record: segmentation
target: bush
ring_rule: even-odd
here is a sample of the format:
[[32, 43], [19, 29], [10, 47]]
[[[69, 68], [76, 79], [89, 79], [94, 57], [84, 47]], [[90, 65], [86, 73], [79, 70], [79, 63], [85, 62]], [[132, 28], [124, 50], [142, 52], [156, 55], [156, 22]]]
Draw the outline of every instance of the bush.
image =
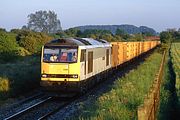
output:
[[22, 47], [18, 47], [16, 51], [15, 50], [16, 55], [21, 56], [25, 56], [30, 55], [30, 52], [25, 49]]
[[16, 34], [8, 33], [4, 32], [0, 32], [0, 52], [7, 52], [11, 51], [16, 50], [16, 49], [18, 46], [17, 42], [16, 41]]
[[[0, 100], [10, 97], [16, 97], [21, 94], [26, 94], [24, 93], [29, 92], [33, 89], [39, 87], [40, 77], [40, 58], [29, 56], [25, 57], [23, 57], [21, 61], [16, 61], [16, 63], [0, 64], [0, 96]], [[3, 96], [5, 97], [1, 97], [1, 96]]]
[[7, 97], [8, 96], [7, 92], [8, 93], [10, 88], [9, 85], [9, 80], [6, 78], [0, 77], [0, 98], [3, 99]]
[[0, 62], [6, 61], [6, 62], [14, 60], [15, 55], [16, 57], [15, 51], [17, 50], [18, 46], [17, 42], [16, 41], [16, 34], [9, 33], [5, 32], [0, 32]]
[[51, 37], [50, 37], [47, 35], [43, 33], [41, 33], [29, 31], [22, 30], [21, 33], [20, 31], [17, 37], [17, 40], [19, 44], [19, 46], [23, 47], [25, 49], [31, 53], [32, 54], [36, 53], [40, 53], [42, 45], [43, 45], [47, 42], [53, 38]]

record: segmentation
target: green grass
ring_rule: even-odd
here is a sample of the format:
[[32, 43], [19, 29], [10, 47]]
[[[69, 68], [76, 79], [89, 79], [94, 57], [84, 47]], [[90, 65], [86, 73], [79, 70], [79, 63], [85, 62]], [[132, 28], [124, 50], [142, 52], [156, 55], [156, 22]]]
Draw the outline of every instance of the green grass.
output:
[[165, 120], [168, 119], [174, 119], [178, 118], [178, 117], [180, 113], [180, 43], [172, 43], [169, 56], [169, 60], [165, 70], [164, 83], [162, 86], [161, 91], [161, 97], [160, 112], [159, 119]]
[[176, 90], [178, 94], [179, 98], [179, 102], [180, 100], [180, 43], [173, 43], [172, 45], [171, 52], [173, 65], [174, 71], [176, 75]]
[[158, 115], [158, 119], [161, 120], [166, 120], [170, 119], [170, 113], [169, 109], [170, 110], [172, 106], [171, 105], [171, 93], [172, 85], [171, 76], [169, 68], [169, 57], [167, 54], [166, 59], [164, 70], [164, 73], [161, 86], [160, 93], [160, 105]]
[[84, 120], [82, 119], [103, 120], [113, 120], [111, 119], [120, 120], [137, 119], [137, 107], [143, 103], [144, 98], [148, 92], [152, 84], [156, 74], [159, 68], [162, 56], [162, 54], [158, 53], [153, 53], [149, 58], [135, 70], [133, 70], [122, 78], [120, 78], [113, 83], [115, 84], [111, 86], [109, 86], [113, 88], [108, 92], [97, 98], [97, 100], [89, 105], [83, 105], [83, 102], [81, 107], [81, 112], [78, 118]]
[[165, 66], [163, 79], [161, 87], [160, 96], [160, 105], [159, 109], [158, 118], [160, 120], [174, 120], [178, 119], [178, 115], [180, 114], [180, 105], [178, 99], [178, 91], [175, 85], [180, 83], [176, 82], [176, 76], [174, 66], [175, 64], [172, 62], [174, 61], [172, 57], [174, 56], [174, 49], [172, 44], [171, 49], [167, 55], [166, 59], [167, 58]]
[[0, 64], [0, 100], [4, 100], [10, 97], [17, 97], [20, 95], [30, 91], [39, 86], [40, 76], [40, 58], [36, 57], [28, 56], [30, 57], [25, 57], [21, 59], [20, 59], [14, 63], [12, 63]]

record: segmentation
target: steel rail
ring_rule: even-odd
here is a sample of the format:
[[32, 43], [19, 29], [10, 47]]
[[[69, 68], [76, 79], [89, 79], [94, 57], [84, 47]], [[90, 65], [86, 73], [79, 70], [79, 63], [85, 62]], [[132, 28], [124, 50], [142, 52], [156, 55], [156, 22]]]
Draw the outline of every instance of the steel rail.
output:
[[51, 97], [49, 97], [35, 104], [30, 107], [24, 109], [6, 118], [3, 120], [10, 120], [16, 118], [21, 115], [36, 107], [48, 101], [49, 100], [53, 98]]

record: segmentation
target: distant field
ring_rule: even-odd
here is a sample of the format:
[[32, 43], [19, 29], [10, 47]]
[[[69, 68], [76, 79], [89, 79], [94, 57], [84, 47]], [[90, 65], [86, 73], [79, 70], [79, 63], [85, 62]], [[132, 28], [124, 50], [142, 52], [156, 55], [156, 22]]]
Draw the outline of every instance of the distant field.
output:
[[97, 99], [93, 104], [93, 102], [89, 105], [82, 107], [79, 118], [80, 119], [85, 120], [83, 119], [104, 120], [109, 120], [111, 119], [118, 120], [137, 119], [137, 107], [143, 103], [144, 97], [148, 92], [158, 70], [161, 62], [162, 54], [158, 53], [153, 53], [148, 59], [135, 70], [133, 70], [124, 77], [117, 80], [112, 87], [112, 90], [109, 92], [104, 94], [98, 98]]
[[171, 49], [172, 58], [173, 66], [174, 70], [176, 74], [176, 91], [180, 102], [180, 43], [173, 43]]
[[4, 100], [10, 97], [16, 97], [27, 92], [32, 91], [35, 87], [39, 86], [40, 74], [40, 58], [38, 57], [33, 57], [29, 56], [31, 57], [25, 57], [20, 60], [16, 61], [18, 62], [12, 63], [0, 64], [0, 100]]

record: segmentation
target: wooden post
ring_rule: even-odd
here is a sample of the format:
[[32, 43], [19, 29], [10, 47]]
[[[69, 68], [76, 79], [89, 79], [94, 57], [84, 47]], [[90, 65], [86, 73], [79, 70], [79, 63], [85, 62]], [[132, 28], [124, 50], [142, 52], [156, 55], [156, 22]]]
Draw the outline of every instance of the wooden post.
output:
[[146, 120], [146, 112], [144, 108], [144, 106], [140, 106], [139, 108], [138, 106], [138, 120]]

